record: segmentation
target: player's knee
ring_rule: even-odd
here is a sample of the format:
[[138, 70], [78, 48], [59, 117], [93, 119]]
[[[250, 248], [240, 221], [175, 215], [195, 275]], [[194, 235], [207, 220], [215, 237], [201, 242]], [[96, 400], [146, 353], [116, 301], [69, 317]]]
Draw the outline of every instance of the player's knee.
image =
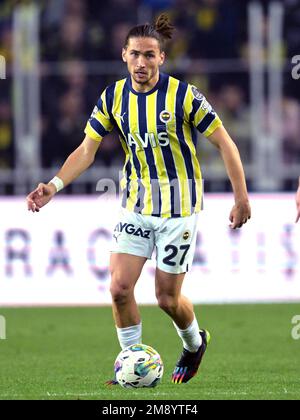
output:
[[112, 279], [112, 282], [110, 288], [110, 292], [114, 303], [119, 305], [126, 304], [133, 294], [133, 289], [125, 282], [121, 280]]
[[166, 295], [162, 294], [163, 295], [157, 295], [157, 299], [159, 307], [165, 312], [169, 314], [172, 314], [177, 311], [176, 310], [178, 306], [178, 299], [174, 296], [170, 295]]

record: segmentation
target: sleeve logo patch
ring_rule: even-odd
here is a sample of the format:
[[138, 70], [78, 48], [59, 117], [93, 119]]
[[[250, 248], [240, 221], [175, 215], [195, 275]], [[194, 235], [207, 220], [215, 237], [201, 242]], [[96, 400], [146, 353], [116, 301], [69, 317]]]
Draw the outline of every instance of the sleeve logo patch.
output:
[[91, 115], [90, 120], [90, 121], [95, 118], [95, 117], [99, 111], [99, 109], [96, 105]]
[[200, 101], [202, 101], [204, 98], [203, 94], [200, 92], [196, 86], [192, 86], [191, 90], [192, 90], [193, 95], [195, 98], [196, 99]]
[[206, 112], [208, 113], [212, 113], [213, 111], [212, 107], [206, 99], [206, 98], [203, 97], [203, 100], [201, 105], [201, 109]]

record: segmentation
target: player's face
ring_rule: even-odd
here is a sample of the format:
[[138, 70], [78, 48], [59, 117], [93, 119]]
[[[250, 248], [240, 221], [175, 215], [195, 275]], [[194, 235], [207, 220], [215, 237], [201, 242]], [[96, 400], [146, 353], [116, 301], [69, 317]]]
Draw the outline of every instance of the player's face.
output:
[[159, 78], [159, 67], [164, 63], [165, 55], [160, 49], [159, 42], [155, 39], [150, 37], [146, 38], [139, 37], [137, 38], [130, 38], [127, 48], [123, 49], [122, 55], [123, 61], [127, 63], [128, 69], [134, 83], [139, 89], [152, 88], [157, 82]]

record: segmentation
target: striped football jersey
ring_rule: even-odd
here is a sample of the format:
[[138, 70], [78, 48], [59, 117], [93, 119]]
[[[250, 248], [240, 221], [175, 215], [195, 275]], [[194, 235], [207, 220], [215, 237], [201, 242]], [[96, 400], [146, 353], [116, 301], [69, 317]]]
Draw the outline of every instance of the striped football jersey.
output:
[[139, 93], [133, 89], [130, 77], [119, 81], [106, 88], [102, 94], [85, 129], [85, 133], [94, 140], [101, 141], [105, 135], [116, 128], [126, 157], [123, 172], [124, 177], [121, 183], [122, 189], [122, 206], [127, 209], [141, 214], [168, 218], [188, 216], [201, 210], [202, 196], [202, 179], [200, 167], [196, 154], [197, 130], [208, 138], [222, 123], [215, 111], [196, 87], [160, 72], [160, 77], [156, 86], [150, 91], [146, 93]]

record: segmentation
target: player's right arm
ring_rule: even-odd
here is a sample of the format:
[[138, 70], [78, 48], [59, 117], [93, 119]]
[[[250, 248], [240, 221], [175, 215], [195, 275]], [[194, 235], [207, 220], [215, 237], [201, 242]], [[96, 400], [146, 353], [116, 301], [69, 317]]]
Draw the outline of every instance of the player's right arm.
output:
[[[87, 135], [79, 147], [69, 156], [56, 176], [62, 180], [64, 186], [68, 186], [70, 184], [89, 168], [94, 161], [96, 153], [100, 145], [100, 142], [94, 140]], [[57, 192], [55, 185], [51, 182], [47, 184], [40, 183], [36, 189], [28, 195], [27, 199], [28, 211], [37, 212], [51, 200]]]
[[300, 176], [299, 179], [299, 183], [298, 190], [296, 194], [296, 198], [297, 214], [296, 222], [297, 224], [300, 219]]
[[[81, 144], [68, 158], [56, 176], [60, 180], [62, 181], [64, 187], [68, 186], [71, 183], [90, 167], [90, 165], [94, 162], [95, 156], [103, 138], [113, 129], [113, 125], [107, 103], [107, 95], [105, 90], [100, 97], [86, 126], [85, 131], [86, 136]], [[50, 180], [50, 183], [46, 184], [41, 183], [35, 190], [28, 195], [27, 199], [28, 211], [37, 212], [51, 200], [57, 192], [56, 186]]]

